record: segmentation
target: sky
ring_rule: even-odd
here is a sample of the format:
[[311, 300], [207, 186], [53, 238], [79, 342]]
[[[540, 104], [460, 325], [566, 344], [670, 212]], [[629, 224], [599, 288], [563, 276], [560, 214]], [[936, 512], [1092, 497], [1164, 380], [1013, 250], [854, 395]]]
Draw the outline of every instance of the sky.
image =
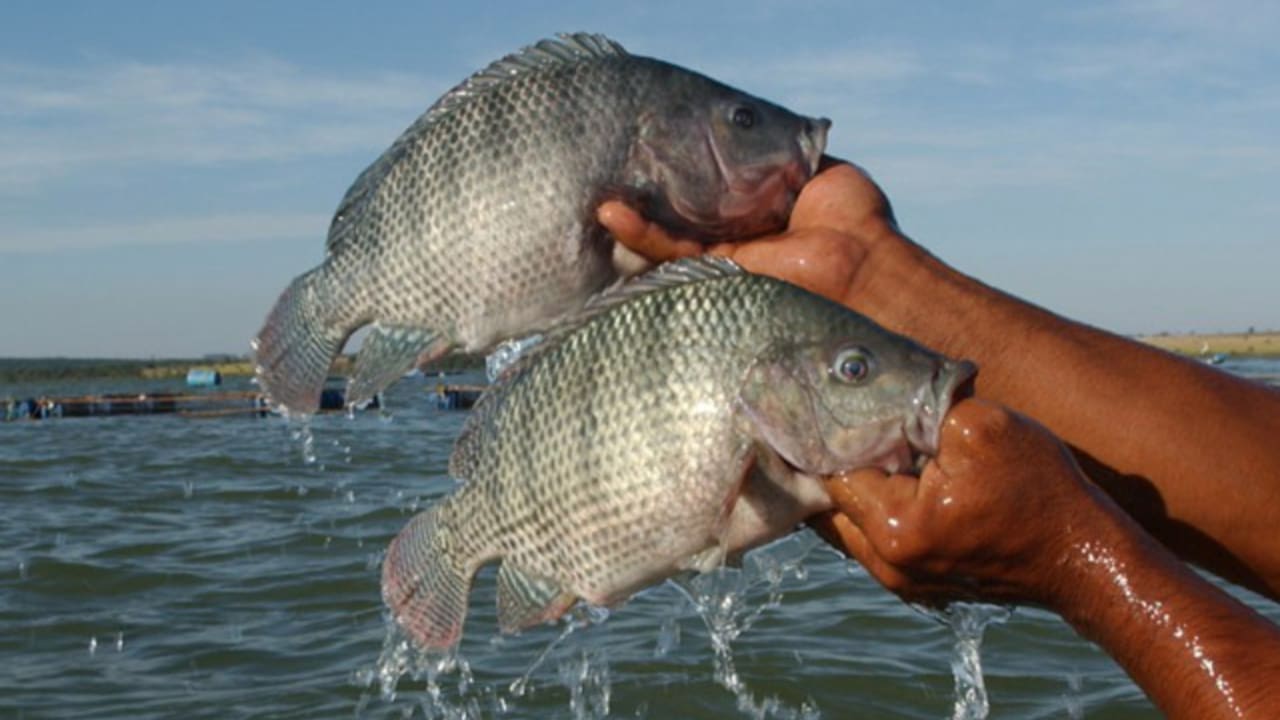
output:
[[349, 184], [440, 94], [488, 62], [558, 31], [603, 31], [635, 53], [675, 62], [809, 115], [832, 118], [829, 152], [864, 166], [890, 195], [903, 230], [942, 259], [981, 280], [1073, 318], [1121, 333], [1280, 329], [1280, 44], [1280, 4], [1260, 0], [1031, 3], [1019, 2], [907, 3], [804, 0], [785, 2], [486, 2], [120, 2], [10, 2], [0, 31], [0, 356], [177, 357], [244, 352], [276, 297], [290, 279], [320, 262], [330, 217]]

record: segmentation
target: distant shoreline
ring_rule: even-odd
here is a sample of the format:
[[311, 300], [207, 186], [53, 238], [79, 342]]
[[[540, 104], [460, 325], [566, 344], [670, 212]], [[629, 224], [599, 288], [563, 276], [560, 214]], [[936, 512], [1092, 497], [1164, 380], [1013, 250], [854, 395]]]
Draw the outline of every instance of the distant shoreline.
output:
[[[0, 358], [0, 382], [8, 383], [103, 379], [130, 379], [161, 380], [185, 378], [189, 370], [196, 368], [214, 370], [226, 378], [251, 376], [255, 373], [253, 363], [246, 359], [102, 359], [80, 358]], [[431, 364], [430, 370], [451, 372], [485, 367], [483, 359], [467, 355], [454, 355]], [[331, 375], [348, 376], [354, 365], [353, 356], [339, 356], [332, 365]]]
[[1264, 332], [1159, 334], [1136, 336], [1139, 341], [1179, 354], [1194, 357], [1211, 356], [1221, 354], [1237, 357], [1280, 357], [1280, 331], [1266, 331]]
[[[131, 359], [35, 358], [0, 358], [0, 381], [9, 383], [35, 381], [122, 378], [158, 380], [184, 378], [191, 368], [213, 369], [226, 378], [253, 376], [253, 364], [247, 360], [173, 359], [155, 360]], [[1165, 333], [1135, 336], [1136, 340], [1179, 354], [1192, 357], [1208, 357], [1220, 354], [1237, 357], [1280, 357], [1280, 330], [1248, 333]], [[483, 358], [458, 354], [432, 364], [430, 371], [456, 371], [483, 368]], [[331, 374], [343, 376], [348, 375], [353, 365], [352, 356], [342, 356], [335, 361]]]

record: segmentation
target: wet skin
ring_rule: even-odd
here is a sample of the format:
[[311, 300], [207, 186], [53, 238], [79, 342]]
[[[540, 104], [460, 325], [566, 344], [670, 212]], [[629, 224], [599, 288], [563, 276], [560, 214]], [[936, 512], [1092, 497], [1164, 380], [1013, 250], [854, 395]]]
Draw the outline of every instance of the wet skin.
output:
[[785, 234], [710, 247], [673, 237], [616, 202], [601, 206], [597, 217], [624, 245], [655, 261], [708, 251], [730, 257], [749, 270], [775, 275], [835, 299], [932, 348], [978, 363], [977, 399], [958, 404], [947, 418], [940, 455], [917, 477], [862, 471], [827, 483], [837, 510], [812, 522], [823, 534], [904, 598], [938, 604], [957, 598], [1033, 603], [1052, 609], [1109, 652], [1170, 718], [1280, 717], [1280, 697], [1270, 691], [1280, 679], [1280, 629], [1190, 571], [1186, 559], [1271, 597], [1280, 599], [1280, 549], [1273, 540], [1280, 521], [1280, 393], [1061, 317], [982, 284], [950, 268], [900, 233], [885, 196], [859, 168], [832, 161], [802, 192]]

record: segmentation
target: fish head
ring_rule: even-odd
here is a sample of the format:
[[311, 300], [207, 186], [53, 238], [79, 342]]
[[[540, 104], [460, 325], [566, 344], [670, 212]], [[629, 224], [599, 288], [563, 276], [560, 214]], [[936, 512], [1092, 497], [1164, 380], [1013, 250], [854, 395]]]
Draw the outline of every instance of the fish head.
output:
[[639, 178], [638, 186], [645, 189], [644, 208], [651, 219], [683, 234], [706, 239], [744, 238], [784, 228], [801, 188], [816, 172], [826, 145], [830, 120], [805, 116], [692, 73], [664, 87], [660, 98], [650, 102], [650, 108], [642, 114], [632, 158], [632, 170]]
[[824, 340], [777, 344], [758, 358], [747, 374], [740, 398], [760, 437], [791, 465], [807, 473], [824, 475], [864, 467], [878, 467], [888, 472], [910, 470], [915, 456], [936, 456], [942, 420], [955, 400], [970, 390], [977, 369], [971, 362], [951, 360], [863, 320], [855, 331]]

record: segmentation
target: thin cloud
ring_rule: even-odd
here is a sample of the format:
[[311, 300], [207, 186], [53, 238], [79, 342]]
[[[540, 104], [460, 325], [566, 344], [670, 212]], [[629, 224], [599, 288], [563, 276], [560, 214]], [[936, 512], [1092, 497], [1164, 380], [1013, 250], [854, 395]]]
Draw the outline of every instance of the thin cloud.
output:
[[311, 73], [279, 60], [263, 57], [225, 65], [151, 64], [129, 61], [106, 61], [70, 69], [8, 64], [0, 68], [0, 193], [20, 194], [73, 173], [115, 166], [165, 165], [181, 166], [260, 162], [382, 149], [448, 85], [429, 78], [386, 72], [340, 77]]
[[1066, 18], [1091, 24], [1123, 23], [1138, 29], [1178, 35], [1184, 42], [1211, 43], [1238, 49], [1244, 46], [1274, 47], [1275, 28], [1280, 25], [1280, 6], [1270, 0], [1217, 0], [1211, 3], [1200, 0], [1131, 0], [1123, 3], [1107, 3], [1074, 7], [1061, 12]]
[[160, 218], [131, 223], [81, 225], [65, 227], [45, 227], [15, 231], [6, 230], [0, 237], [0, 253], [30, 254], [120, 246], [159, 245], [276, 240], [309, 237], [317, 237], [317, 254], [327, 231], [330, 215], [320, 213], [279, 213], [245, 212], [186, 217]]

